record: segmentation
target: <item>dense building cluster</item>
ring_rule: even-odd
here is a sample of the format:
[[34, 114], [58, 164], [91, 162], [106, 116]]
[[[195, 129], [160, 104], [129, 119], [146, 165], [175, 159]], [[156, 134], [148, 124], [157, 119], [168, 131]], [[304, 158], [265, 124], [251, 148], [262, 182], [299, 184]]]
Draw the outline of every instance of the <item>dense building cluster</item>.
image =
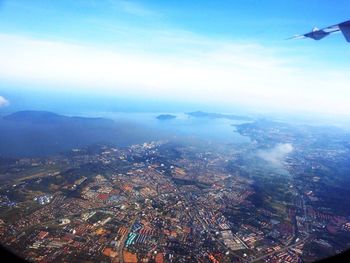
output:
[[[267, 133], [256, 127], [250, 129], [241, 127], [243, 133], [255, 138], [254, 147], [261, 147], [258, 141], [273, 145], [277, 139], [293, 143], [295, 151], [284, 160], [283, 167], [261, 168], [261, 161], [252, 154], [251, 144], [235, 150], [228, 147], [202, 147], [164, 142], [151, 142], [118, 149], [110, 146], [98, 145], [51, 157], [13, 160], [2, 166], [6, 180], [0, 188], [0, 235], [2, 244], [29, 260], [37, 262], [69, 262], [80, 260], [111, 262], [297, 262], [302, 259], [308, 261], [339, 252], [350, 246], [350, 218], [346, 211], [335, 210], [324, 197], [320, 182], [327, 180], [321, 171], [329, 169], [321, 160], [342, 159], [345, 149], [319, 153], [317, 147], [313, 146], [313, 150], [298, 147], [299, 141], [281, 128], [271, 128]], [[270, 140], [263, 138], [268, 133]]]

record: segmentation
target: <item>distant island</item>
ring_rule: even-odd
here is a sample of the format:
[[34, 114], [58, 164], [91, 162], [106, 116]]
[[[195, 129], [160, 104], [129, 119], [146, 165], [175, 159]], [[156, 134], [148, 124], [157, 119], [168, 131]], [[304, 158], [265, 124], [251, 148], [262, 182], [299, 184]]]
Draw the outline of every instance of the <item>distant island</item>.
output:
[[104, 124], [114, 124], [113, 120], [108, 119], [104, 118], [79, 117], [75, 116], [71, 117], [57, 114], [52, 112], [42, 111], [27, 110], [25, 111], [19, 111], [3, 117], [2, 120], [9, 121], [25, 123], [28, 122], [38, 124], [56, 124], [60, 123], [61, 124], [73, 123], [75, 124], [80, 123], [86, 124], [86, 123], [99, 125]]
[[146, 131], [129, 133], [133, 126], [126, 123], [122, 124], [111, 119], [74, 116], [67, 116], [45, 111], [33, 111], [29, 110], [16, 112], [6, 116], [0, 117], [0, 156], [19, 157], [34, 157], [52, 155], [75, 148], [85, 147], [89, 145], [100, 144], [108, 144], [122, 146], [138, 143], [148, 140], [150, 135]]
[[169, 114], [161, 114], [156, 117], [158, 120], [168, 120], [175, 119], [177, 116]]
[[194, 111], [196, 112], [185, 113], [188, 115], [192, 117], [199, 118], [217, 119], [221, 119], [238, 120], [247, 121], [252, 120], [250, 117], [237, 115], [229, 114], [213, 113], [209, 113], [201, 111]]

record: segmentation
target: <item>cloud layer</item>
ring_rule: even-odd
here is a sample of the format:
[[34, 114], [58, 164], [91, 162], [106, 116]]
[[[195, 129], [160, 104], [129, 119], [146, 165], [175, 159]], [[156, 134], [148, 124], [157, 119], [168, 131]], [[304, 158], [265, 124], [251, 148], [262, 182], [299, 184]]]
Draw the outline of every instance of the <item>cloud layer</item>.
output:
[[336, 113], [350, 112], [350, 105], [347, 100], [350, 96], [350, 76], [346, 69], [337, 71], [304, 69], [293, 66], [294, 62], [280, 56], [276, 50], [252, 43], [238, 43], [208, 39], [186, 32], [155, 32], [156, 39], [149, 43], [150, 51], [141, 45], [132, 49], [118, 46], [109, 49], [57, 41], [41, 40], [20, 36], [0, 34], [0, 81], [29, 86], [40, 86], [49, 89], [72, 89], [109, 95], [119, 95], [146, 98], [172, 99], [176, 101], [202, 103], [225, 106], [235, 105], [268, 110], [306, 111]]
[[266, 150], [259, 150], [257, 154], [258, 156], [259, 157], [273, 165], [280, 167], [282, 166], [286, 156], [293, 151], [293, 145], [289, 143], [284, 143], [282, 144], [277, 144], [274, 148]]

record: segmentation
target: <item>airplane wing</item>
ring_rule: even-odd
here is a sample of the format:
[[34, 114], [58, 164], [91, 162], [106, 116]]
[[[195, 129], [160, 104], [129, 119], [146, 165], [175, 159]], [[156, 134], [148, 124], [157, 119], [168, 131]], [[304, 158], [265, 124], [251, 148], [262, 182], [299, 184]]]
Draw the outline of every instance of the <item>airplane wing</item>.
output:
[[350, 20], [349, 20], [347, 21], [346, 21], [342, 23], [338, 24], [338, 26], [340, 30], [344, 36], [348, 43], [349, 41], [350, 43]]
[[301, 35], [297, 35], [293, 37], [289, 38], [290, 39], [306, 38], [310, 38], [316, 40], [320, 40], [329, 35], [336, 32], [341, 32], [345, 38], [347, 42], [350, 42], [350, 20], [346, 21], [338, 24], [327, 27], [321, 29], [315, 28], [310, 32]]

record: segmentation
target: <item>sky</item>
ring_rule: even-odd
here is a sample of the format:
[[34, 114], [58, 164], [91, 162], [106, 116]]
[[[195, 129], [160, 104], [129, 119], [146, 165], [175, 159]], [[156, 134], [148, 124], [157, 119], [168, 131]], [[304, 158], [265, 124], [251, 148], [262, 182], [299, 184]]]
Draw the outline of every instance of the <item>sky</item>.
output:
[[350, 47], [341, 34], [334, 34], [320, 41], [314, 41], [310, 39], [285, 40], [294, 35], [308, 32], [315, 26], [323, 28], [349, 19], [350, 1], [311, 0], [307, 1], [272, 0], [268, 1], [248, 0], [226, 1], [203, 0], [151, 1], [101, 0], [50, 1], [38, 0], [0, 0], [0, 108], [46, 107], [53, 104], [71, 106], [79, 100], [89, 100], [84, 105], [102, 105], [104, 101], [112, 105], [112, 98], [119, 102], [129, 103], [128, 109], [146, 110], [156, 109], [167, 111], [180, 111], [184, 108], [206, 106], [211, 109], [229, 112], [242, 108], [258, 112], [298, 112], [340, 114], [350, 114], [350, 59]]

